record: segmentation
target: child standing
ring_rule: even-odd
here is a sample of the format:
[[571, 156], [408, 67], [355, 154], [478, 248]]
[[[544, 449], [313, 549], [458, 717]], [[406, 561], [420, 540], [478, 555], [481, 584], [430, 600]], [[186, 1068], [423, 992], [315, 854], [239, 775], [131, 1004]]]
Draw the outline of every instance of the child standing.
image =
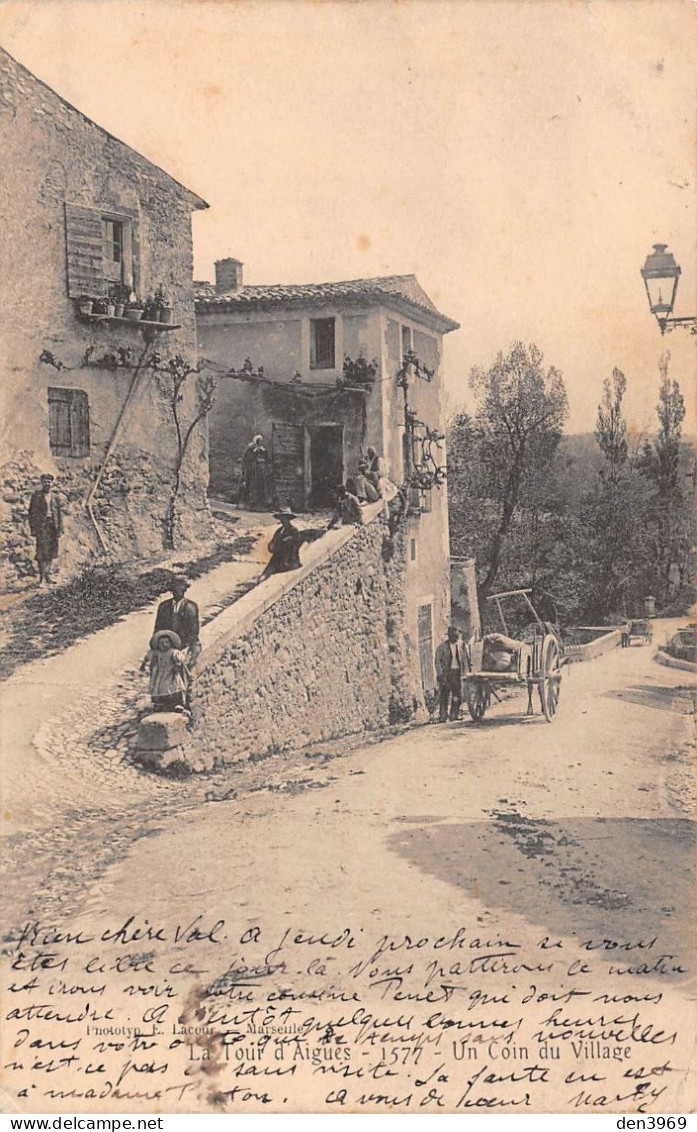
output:
[[149, 690], [155, 711], [185, 711], [185, 700], [190, 678], [186, 663], [186, 653], [181, 650], [181, 641], [178, 634], [170, 630], [162, 630], [155, 633], [150, 642], [150, 648], [141, 665], [140, 672], [144, 672], [148, 666], [150, 675]]

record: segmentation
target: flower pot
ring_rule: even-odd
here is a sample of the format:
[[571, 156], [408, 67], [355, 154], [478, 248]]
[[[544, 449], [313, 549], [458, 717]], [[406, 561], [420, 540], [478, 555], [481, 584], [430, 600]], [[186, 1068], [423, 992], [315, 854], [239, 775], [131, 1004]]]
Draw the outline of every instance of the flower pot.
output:
[[162, 307], [160, 311], [160, 317], [159, 321], [169, 324], [173, 323], [173, 317], [174, 313], [172, 307]]
[[124, 303], [115, 303], [114, 306], [114, 317], [118, 318], [122, 318], [124, 315]]
[[143, 315], [143, 310], [140, 308], [131, 308], [125, 312], [126, 318], [132, 321], [140, 321]]
[[107, 303], [106, 306], [106, 312], [105, 312], [108, 317], [115, 317], [115, 303]]
[[79, 301], [79, 310], [81, 314], [86, 315], [91, 315], [93, 310], [93, 301], [91, 300]]

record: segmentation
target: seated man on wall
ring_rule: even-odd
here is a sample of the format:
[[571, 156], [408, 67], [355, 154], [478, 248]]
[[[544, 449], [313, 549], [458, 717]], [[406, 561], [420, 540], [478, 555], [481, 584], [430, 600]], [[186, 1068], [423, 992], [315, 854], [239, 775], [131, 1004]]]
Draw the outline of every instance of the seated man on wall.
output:
[[363, 524], [363, 515], [360, 501], [357, 496], [348, 490], [347, 486], [341, 484], [337, 489], [337, 500], [334, 514], [327, 528], [329, 530], [339, 525], [348, 525], [352, 524], [359, 525]]
[[353, 476], [351, 481], [347, 481], [347, 488], [351, 491], [350, 482], [354, 485], [354, 493], [361, 503], [372, 503], [377, 502], [380, 498], [380, 494], [378, 488], [367, 477], [369, 466], [367, 461], [364, 460], [359, 463], [358, 472]]
[[289, 507], [284, 507], [274, 514], [280, 525], [272, 537], [268, 545], [271, 557], [259, 580], [262, 581], [274, 574], [299, 569], [302, 564], [300, 560], [300, 549], [303, 544], [315, 540], [324, 533], [323, 529], [307, 529], [301, 530], [293, 525], [293, 521], [298, 517]]
[[368, 446], [367, 452], [365, 477], [378, 493], [378, 497], [390, 501], [398, 494], [398, 487], [387, 478], [384, 458], [378, 455], [374, 447]]

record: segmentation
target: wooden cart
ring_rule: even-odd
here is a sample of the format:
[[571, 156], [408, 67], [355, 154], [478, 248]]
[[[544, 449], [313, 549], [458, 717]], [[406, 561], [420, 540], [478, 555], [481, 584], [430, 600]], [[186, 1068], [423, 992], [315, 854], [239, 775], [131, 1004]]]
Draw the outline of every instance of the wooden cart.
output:
[[637, 640], [642, 644], [652, 644], [653, 632], [652, 622], [648, 619], [631, 620], [628, 625], [628, 643], [630, 646], [633, 640]]
[[563, 649], [558, 635], [553, 625], [540, 619], [529, 597], [531, 590], [520, 589], [491, 595], [487, 600], [495, 603], [504, 634], [509, 635], [502, 605], [503, 599], [522, 598], [533, 618], [512, 654], [510, 667], [505, 671], [487, 671], [484, 667], [485, 641], [480, 639], [468, 642], [468, 672], [463, 682], [465, 696], [472, 721], [479, 722], [483, 718], [497, 687], [526, 686], [528, 694], [527, 715], [533, 714], [533, 690], [537, 688], [542, 713], [549, 723], [556, 717], [560, 694], [563, 658]]

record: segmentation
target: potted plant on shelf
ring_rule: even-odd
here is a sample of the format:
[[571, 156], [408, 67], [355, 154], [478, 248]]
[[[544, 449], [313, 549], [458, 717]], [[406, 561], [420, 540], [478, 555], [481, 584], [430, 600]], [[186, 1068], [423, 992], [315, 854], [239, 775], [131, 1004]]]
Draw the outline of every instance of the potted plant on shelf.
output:
[[106, 299], [100, 298], [93, 299], [92, 314], [97, 315], [105, 315], [108, 313], [107, 308], [107, 303]]
[[78, 299], [77, 303], [80, 314], [85, 315], [91, 315], [93, 312], [93, 305], [94, 301], [92, 297], [86, 294], [82, 294]]
[[132, 321], [138, 321], [143, 318], [145, 305], [142, 301], [137, 298], [135, 298], [126, 304], [124, 312], [126, 318]]
[[171, 324], [173, 321], [173, 308], [170, 300], [163, 290], [162, 286], [159, 286], [155, 294], [155, 304], [157, 315], [157, 320], [163, 323], [167, 323]]
[[143, 319], [144, 323], [156, 323], [157, 319], [155, 309], [155, 300], [152, 294], [148, 294], [145, 302], [145, 306], [143, 309]]
[[109, 289], [109, 296], [108, 301], [114, 308], [112, 313], [113, 317], [119, 318], [123, 318], [125, 305], [130, 298], [131, 292], [130, 288], [122, 283], [113, 284]]

